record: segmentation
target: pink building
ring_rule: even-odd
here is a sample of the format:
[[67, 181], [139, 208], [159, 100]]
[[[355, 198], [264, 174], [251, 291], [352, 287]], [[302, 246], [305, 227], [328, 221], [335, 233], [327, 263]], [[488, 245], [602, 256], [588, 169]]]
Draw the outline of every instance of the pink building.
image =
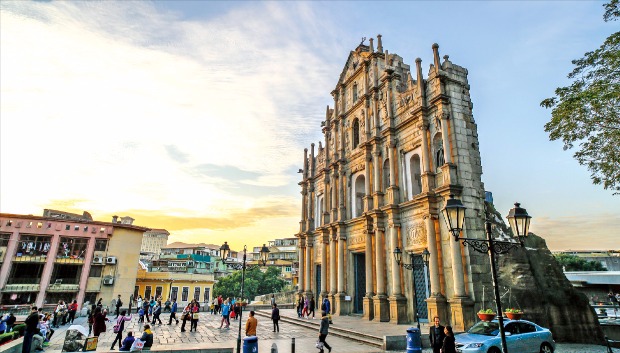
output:
[[70, 301], [76, 299], [81, 308], [85, 301], [93, 302], [102, 297], [104, 305], [110, 305], [112, 299], [121, 294], [126, 304], [134, 290], [136, 276], [143, 233], [150, 229], [133, 225], [133, 219], [125, 217], [120, 220], [115, 216], [111, 222], [93, 221], [89, 214], [80, 215], [46, 209], [43, 217], [0, 213], [0, 305], [22, 304], [51, 305], [61, 300]]

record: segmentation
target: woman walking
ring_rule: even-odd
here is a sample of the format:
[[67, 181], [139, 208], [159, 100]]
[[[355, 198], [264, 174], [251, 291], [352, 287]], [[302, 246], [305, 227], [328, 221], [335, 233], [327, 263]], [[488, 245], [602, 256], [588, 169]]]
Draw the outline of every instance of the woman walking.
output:
[[108, 321], [105, 311], [102, 311], [101, 307], [96, 307], [95, 312], [93, 316], [93, 335], [98, 337], [101, 333], [106, 331], [106, 321]]
[[324, 348], [327, 348], [330, 353], [332, 349], [332, 348], [326, 341], [326, 336], [328, 335], [329, 323], [329, 319], [326, 313], [326, 312], [323, 311], [320, 325], [319, 334], [319, 342], [323, 343], [323, 347], [320, 348], [320, 353], [324, 353]]
[[185, 327], [187, 320], [190, 320], [190, 326], [191, 324], [191, 304], [188, 304], [184, 309], [182, 313], [182, 320], [183, 322], [181, 328], [181, 332], [186, 332]]
[[138, 312], [143, 306], [143, 300], [141, 296], [142, 295], [139, 295], [137, 300], [136, 313], [138, 313]]
[[191, 310], [191, 319], [190, 332], [193, 330], [195, 333], [197, 330], [197, 326], [199, 319], [199, 306], [197, 302], [195, 302]]
[[119, 346], [119, 350], [121, 350], [123, 341], [122, 337], [122, 333], [124, 329], [125, 321], [129, 321], [133, 318], [132, 317], [131, 313], [127, 318], [126, 314], [127, 312], [126, 310], [122, 310], [117, 318], [116, 323], [114, 327], [117, 332], [116, 336], [114, 340], [110, 349], [110, 350], [114, 350], [114, 347], [117, 341], [118, 341]]
[[230, 325], [229, 317], [229, 313], [230, 307], [228, 303], [228, 299], [221, 306], [221, 313], [222, 317], [221, 322], [219, 329], [222, 329], [223, 324], [226, 323], [226, 327], [224, 328], [228, 329]]
[[444, 330], [446, 337], [444, 338], [443, 345], [441, 349], [441, 353], [456, 353], [455, 342], [455, 338], [453, 332], [453, 330], [451, 326], [446, 326]]

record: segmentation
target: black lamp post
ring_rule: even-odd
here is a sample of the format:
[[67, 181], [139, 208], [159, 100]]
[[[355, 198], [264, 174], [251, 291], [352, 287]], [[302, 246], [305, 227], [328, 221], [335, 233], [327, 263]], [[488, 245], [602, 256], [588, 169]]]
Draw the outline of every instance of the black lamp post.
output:
[[498, 240], [493, 238], [492, 233], [492, 225], [485, 211], [485, 222], [486, 240], [460, 237], [464, 221], [466, 208], [460, 200], [454, 198], [454, 195], [450, 195], [443, 212], [448, 228], [456, 241], [462, 240], [463, 246], [468, 245], [478, 252], [489, 254], [496, 306], [498, 314], [499, 328], [501, 339], [503, 353], [508, 353], [503, 322], [503, 316], [497, 274], [495, 266], [495, 254], [503, 254], [508, 253], [512, 248], [524, 247], [524, 239], [529, 235], [529, 227], [531, 216], [528, 215], [526, 210], [520, 207], [520, 203], [514, 203], [515, 207], [509, 211], [508, 219], [516, 239], [504, 240]]
[[[243, 259], [241, 264], [227, 263], [226, 262], [230, 254], [230, 248], [226, 241], [220, 248], [220, 256], [222, 260], [226, 265], [229, 268], [238, 270], [242, 270], [241, 291], [240, 298], [244, 298], [243, 297], [245, 274], [246, 269], [253, 270], [251, 269], [259, 268], [261, 263], [263, 267], [266, 266], [269, 250], [263, 243], [260, 253], [260, 264], [255, 266], [246, 266], [247, 254], [247, 246], [244, 245], [243, 254]], [[237, 352], [241, 353], [241, 334], [242, 318], [243, 306], [241, 306], [239, 313], [239, 324], [237, 342]]]
[[[413, 260], [413, 254], [410, 255], [411, 259], [411, 263], [406, 263], [402, 262], [402, 253], [401, 249], [397, 246], [393, 252], [397, 264], [406, 269], [414, 271], [415, 269], [415, 264]], [[416, 286], [416, 279], [414, 274], [413, 276], [414, 297], [415, 305], [415, 309], [414, 314], [417, 325], [418, 330], [420, 329], [420, 325], [418, 309], [418, 300]], [[430, 253], [426, 247], [421, 254], [425, 267], [428, 267]]]

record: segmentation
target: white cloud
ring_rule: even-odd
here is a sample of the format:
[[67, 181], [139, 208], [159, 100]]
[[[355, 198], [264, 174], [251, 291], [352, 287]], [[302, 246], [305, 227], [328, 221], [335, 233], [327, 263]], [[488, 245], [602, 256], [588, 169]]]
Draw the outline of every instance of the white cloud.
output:
[[[315, 49], [321, 43], [306, 40], [302, 26], [313, 28], [322, 23], [305, 4], [283, 6], [274, 3], [252, 4], [204, 22], [185, 20], [145, 2], [51, 2], [2, 2], [1, 111], [2, 209], [7, 211], [32, 210], [33, 201], [41, 208], [50, 200], [72, 199], [84, 200], [77, 205], [89, 210], [182, 208], [214, 213], [218, 209], [246, 203], [247, 199], [232, 196], [217, 186], [217, 179], [199, 178], [170, 159], [170, 145], [191, 165], [209, 164], [228, 165], [262, 174], [255, 180], [244, 180], [245, 184], [275, 186], [289, 184], [294, 176], [285, 173], [301, 162], [300, 135], [316, 131], [324, 107], [316, 102], [325, 98], [333, 78], [308, 72], [300, 74], [304, 67], [328, 67]], [[306, 116], [307, 112], [316, 112], [313, 118]]]

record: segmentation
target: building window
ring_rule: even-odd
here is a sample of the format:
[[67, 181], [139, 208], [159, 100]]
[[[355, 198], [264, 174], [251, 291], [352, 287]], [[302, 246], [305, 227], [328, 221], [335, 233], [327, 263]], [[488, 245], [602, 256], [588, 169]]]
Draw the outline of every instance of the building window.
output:
[[355, 192], [354, 197], [355, 195], [354, 204], [354, 217], [358, 217], [362, 215], [363, 211], [363, 198], [365, 195], [365, 178], [363, 175], [359, 175], [355, 180], [354, 188]]
[[88, 243], [88, 238], [61, 237], [56, 258], [65, 258], [80, 259], [84, 259], [85, 253], [87, 249]]
[[435, 168], [438, 172], [440, 168], [440, 167], [444, 165], [445, 164], [444, 151], [441, 132], [435, 135], [433, 143], [436, 152], [435, 153]]
[[383, 165], [383, 191], [385, 191], [390, 185], [390, 164], [389, 166], [390, 160], [388, 159], [386, 159]]
[[354, 83], [352, 89], [352, 94], [354, 104], [358, 99], [358, 87], [357, 83]]
[[182, 296], [181, 301], [185, 302], [188, 301], [189, 287], [182, 287]]
[[21, 236], [18, 246], [17, 252], [17, 256], [36, 256], [47, 255], [50, 248], [51, 237], [47, 236]]
[[37, 224], [37, 228], [40, 228], [38, 229], [42, 228], [43, 224], [42, 222], [38, 222]]
[[171, 298], [170, 298], [171, 300], [179, 298], [178, 297], [178, 287], [172, 287], [171, 290]]
[[95, 242], [95, 251], [106, 251], [107, 247], [107, 243], [108, 243], [107, 239], [97, 239]]
[[160, 298], [162, 294], [163, 288], [162, 286], [156, 286], [156, 287], [155, 297], [158, 301], [159, 299]]
[[204, 290], [204, 302], [207, 303], [209, 302], [210, 298], [210, 288], [205, 287]]
[[410, 162], [411, 185], [412, 195], [416, 195], [422, 193], [421, 176], [421, 164], [420, 157], [416, 154], [411, 157]]
[[[97, 292], [86, 292], [85, 295], [84, 300], [85, 304], [87, 302], [91, 304], [92, 304], [96, 303], [97, 299]], [[90, 306], [89, 307], [90, 309]]]
[[292, 271], [292, 267], [290, 266], [286, 266], [285, 268], [285, 272], [290, 272]]
[[145, 289], [145, 293], [144, 298], [145, 300], [149, 300], [151, 297], [152, 287], [150, 286], [146, 286]]
[[0, 247], [7, 247], [9, 242], [10, 236], [10, 234], [0, 234]]
[[101, 277], [102, 273], [103, 266], [91, 266], [90, 269], [89, 273], [89, 277]]
[[201, 288], [199, 287], [195, 287], [194, 296], [193, 300], [194, 299], [196, 301], [200, 301], [200, 296]]
[[134, 292], [133, 296], [134, 300], [138, 300], [137, 299], [139, 295], [139, 286], [135, 286], [134, 288]]
[[354, 119], [353, 126], [353, 148], [355, 148], [359, 145], [360, 139], [360, 130], [359, 132], [360, 126], [359, 121], [358, 119]]
[[77, 226], [74, 226], [74, 230], [77, 231], [79, 231], [80, 228], [79, 225], [75, 225]]
[[65, 228], [65, 230], [70, 230], [70, 225], [66, 225]]

